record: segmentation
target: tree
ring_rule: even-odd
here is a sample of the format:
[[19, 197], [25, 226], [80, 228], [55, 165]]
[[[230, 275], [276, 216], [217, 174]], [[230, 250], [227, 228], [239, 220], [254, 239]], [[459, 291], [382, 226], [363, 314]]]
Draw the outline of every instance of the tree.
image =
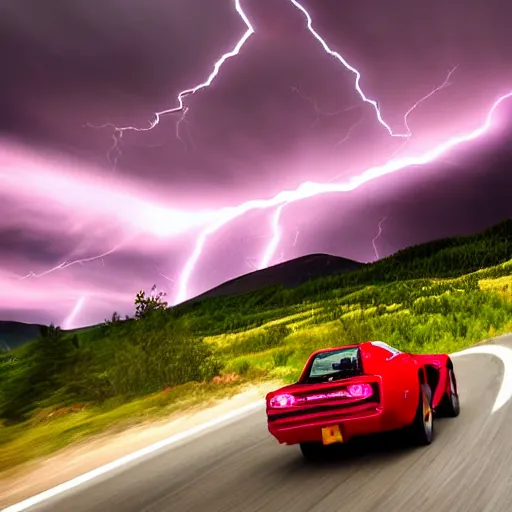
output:
[[58, 379], [60, 372], [72, 362], [72, 358], [75, 347], [75, 342], [78, 346], [78, 339], [74, 342], [69, 336], [65, 337], [60, 327], [52, 325], [48, 326], [42, 326], [40, 329], [40, 335], [33, 348], [34, 361], [36, 373], [38, 377], [37, 381], [43, 386], [49, 385], [55, 383]]
[[146, 296], [144, 290], [140, 290], [137, 294], [134, 302], [135, 306], [135, 318], [140, 319], [145, 317], [153, 311], [167, 309], [168, 303], [164, 299], [166, 293], [161, 291], [157, 293], [156, 285], [153, 285], [150, 294]]
[[104, 325], [108, 326], [119, 323], [121, 321], [121, 317], [120, 314], [114, 311], [112, 315], [110, 320], [106, 319], [105, 320]]
[[60, 340], [62, 333], [61, 328], [52, 324], [48, 326], [41, 326], [39, 330], [39, 339], [44, 341], [46, 340], [52, 342], [56, 342]]
[[33, 409], [59, 392], [66, 389], [69, 382], [68, 373], [75, 365], [79, 351], [79, 342], [76, 336], [66, 335], [58, 326], [41, 326], [39, 335], [33, 344], [29, 345], [23, 361], [16, 365], [16, 370], [6, 382], [3, 391], [5, 397], [2, 402], [0, 411], [3, 417], [12, 420], [21, 420]]

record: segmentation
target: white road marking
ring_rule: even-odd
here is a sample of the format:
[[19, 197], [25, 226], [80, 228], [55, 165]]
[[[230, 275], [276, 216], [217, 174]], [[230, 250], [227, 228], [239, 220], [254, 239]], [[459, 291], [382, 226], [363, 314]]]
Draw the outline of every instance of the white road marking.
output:
[[500, 345], [480, 345], [452, 354], [451, 357], [455, 357], [467, 355], [485, 354], [492, 355], [501, 359], [504, 367], [504, 372], [501, 385], [492, 410], [491, 414], [496, 412], [504, 406], [512, 397], [512, 350]]
[[212, 420], [152, 444], [146, 447], [106, 464], [68, 481], [16, 504], [3, 509], [3, 512], [20, 512], [78, 486], [147, 455], [151, 454], [166, 447], [220, 425], [248, 413], [264, 407], [266, 401], [260, 400], [242, 407]]

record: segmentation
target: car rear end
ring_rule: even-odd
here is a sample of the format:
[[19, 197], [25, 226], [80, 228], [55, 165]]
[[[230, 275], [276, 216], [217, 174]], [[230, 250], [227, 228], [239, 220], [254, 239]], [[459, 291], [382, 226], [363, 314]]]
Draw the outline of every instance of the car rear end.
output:
[[382, 381], [378, 375], [365, 375], [361, 357], [360, 348], [356, 346], [314, 353], [310, 358], [298, 383], [269, 393], [266, 398], [266, 407], [269, 432], [282, 444], [292, 444], [314, 442], [322, 442], [326, 444], [348, 441], [351, 437], [375, 433], [382, 430]]

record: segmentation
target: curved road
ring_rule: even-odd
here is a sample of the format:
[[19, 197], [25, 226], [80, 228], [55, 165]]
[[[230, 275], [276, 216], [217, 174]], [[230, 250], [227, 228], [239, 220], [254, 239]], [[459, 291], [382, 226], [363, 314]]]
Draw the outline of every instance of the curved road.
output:
[[[235, 421], [139, 460], [30, 508], [31, 511], [60, 512], [205, 512], [278, 512], [399, 512], [489, 512], [512, 511], [512, 399], [495, 412], [491, 412], [502, 387], [506, 364], [497, 357], [487, 354], [455, 356], [454, 363], [459, 384], [461, 413], [457, 419], [437, 419], [434, 443], [426, 448], [405, 447], [397, 436], [386, 436], [358, 443], [334, 460], [312, 465], [304, 461], [298, 447], [281, 446], [268, 434], [264, 409], [259, 410]], [[512, 349], [512, 334], [485, 346], [500, 345]]]

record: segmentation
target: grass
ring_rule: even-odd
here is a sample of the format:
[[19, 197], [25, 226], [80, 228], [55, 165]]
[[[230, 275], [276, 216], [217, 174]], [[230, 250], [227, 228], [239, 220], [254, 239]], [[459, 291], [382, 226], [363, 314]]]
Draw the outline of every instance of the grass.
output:
[[[512, 330], [512, 276], [486, 277], [503, 269], [512, 270], [512, 265], [506, 264], [499, 268], [494, 268], [473, 274], [474, 280], [467, 276], [451, 279], [423, 279], [364, 288], [339, 299], [331, 299], [316, 304], [315, 316], [308, 324], [296, 320], [298, 314], [282, 319], [290, 330], [278, 347], [269, 349], [263, 341], [259, 347], [256, 340], [264, 340], [265, 325], [251, 330], [249, 336], [225, 334], [211, 338], [210, 342], [221, 346], [227, 360], [226, 370], [246, 375], [250, 372], [270, 378], [281, 378], [289, 383], [298, 377], [308, 354], [319, 348], [360, 342], [366, 340], [381, 339], [400, 349], [416, 353], [443, 352], [452, 353], [480, 341]], [[247, 349], [241, 354], [244, 341]]]
[[125, 403], [118, 403], [114, 400], [99, 406], [79, 406], [56, 409], [52, 408], [40, 410], [29, 421], [10, 427], [0, 426], [0, 473], [9, 470], [25, 462], [50, 455], [61, 449], [99, 434], [118, 432], [145, 422], [164, 418], [174, 413], [186, 411], [198, 405], [207, 405], [218, 399], [230, 397], [239, 392], [244, 383], [243, 381], [218, 384], [208, 383], [190, 383]]
[[[290, 383], [297, 379], [309, 354], [316, 349], [373, 340], [383, 340], [399, 349], [415, 353], [454, 352], [493, 336], [512, 331], [512, 224], [501, 230], [494, 230], [490, 235], [473, 237], [473, 242], [437, 242], [429, 248], [411, 248], [409, 261], [402, 253], [364, 269], [311, 282], [292, 290], [270, 288], [236, 298], [210, 299], [202, 303], [156, 312], [145, 319], [124, 321], [66, 333], [50, 329], [45, 336], [31, 344], [0, 356], [0, 472], [36, 458], [46, 456], [64, 447], [107, 431], [118, 430], [236, 393], [246, 383], [269, 380]], [[487, 266], [483, 269], [474, 265], [477, 256]]]

